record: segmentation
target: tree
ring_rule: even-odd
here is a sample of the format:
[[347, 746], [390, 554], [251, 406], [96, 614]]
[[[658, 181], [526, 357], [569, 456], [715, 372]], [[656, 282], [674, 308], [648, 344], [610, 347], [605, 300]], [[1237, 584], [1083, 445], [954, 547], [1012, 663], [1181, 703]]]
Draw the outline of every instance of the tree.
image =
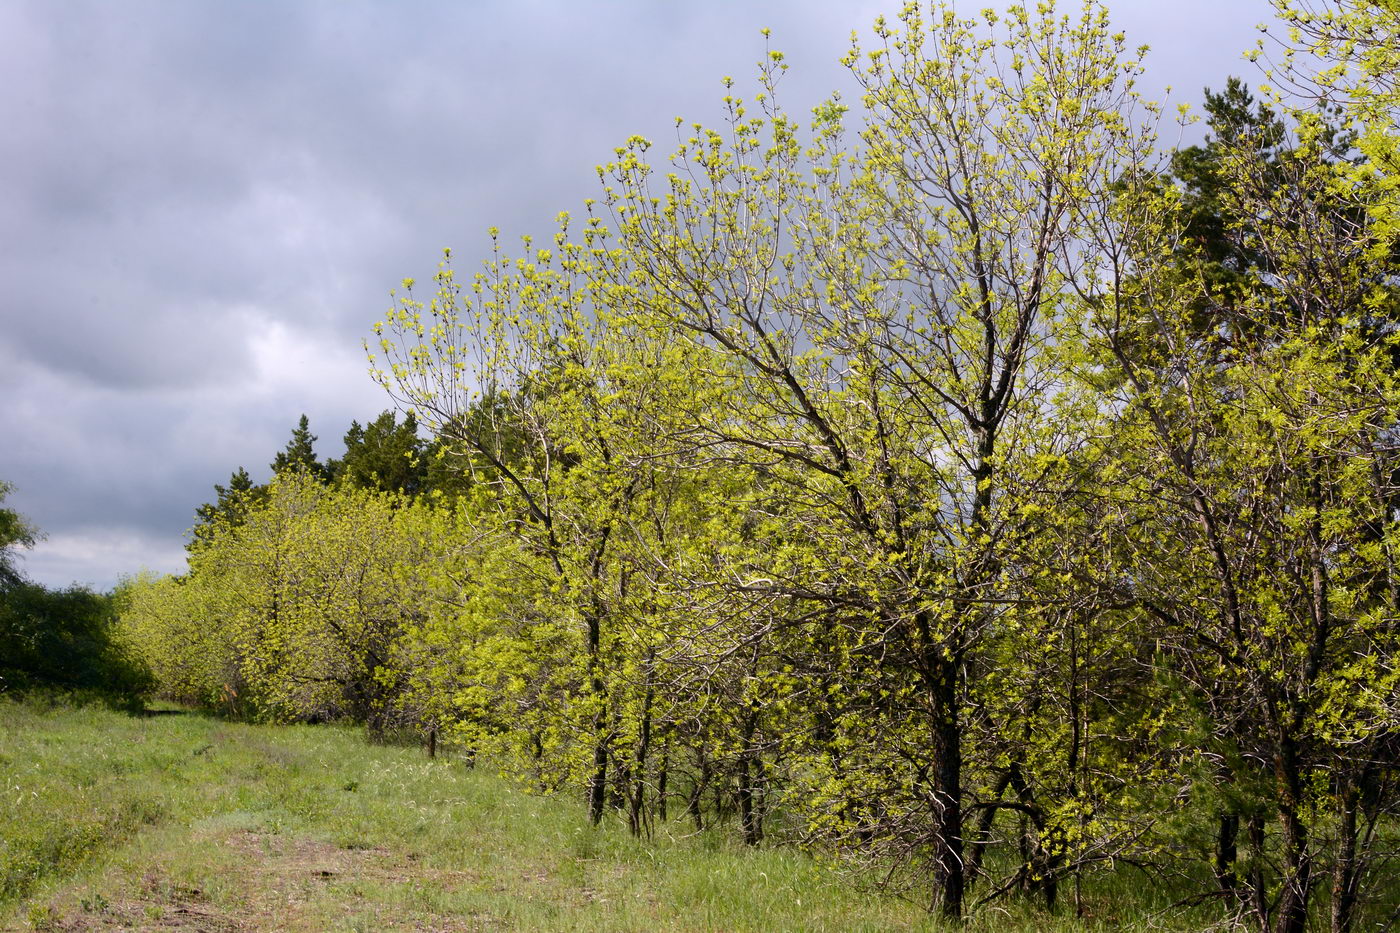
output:
[[[126, 581], [116, 630], [118, 639], [154, 676], [160, 694], [166, 698], [221, 712], [227, 716], [242, 717], [255, 713], [254, 696], [243, 673], [234, 621], [218, 601], [219, 584], [209, 565], [196, 560], [189, 573], [181, 577], [143, 574]], [[206, 539], [209, 550], [222, 548], [224, 534], [212, 534]]]
[[[56, 591], [28, 581], [14, 564], [13, 547], [31, 547], [42, 535], [28, 520], [13, 510], [0, 507], [0, 692], [45, 688], [92, 691], [115, 703], [138, 706], [153, 685], [150, 675], [111, 635], [119, 598], [109, 594], [98, 594], [79, 586]], [[14, 487], [0, 480], [0, 503]]]
[[515, 544], [498, 552], [514, 559], [523, 590], [540, 594], [541, 604], [531, 618], [552, 617], [569, 625], [575, 649], [548, 659], [546, 671], [528, 681], [549, 683], [548, 697], [557, 703], [553, 728], [533, 735], [543, 761], [546, 735], [554, 768], [585, 786], [590, 819], [602, 820], [611, 783], [631, 783], [618, 775], [631, 689], [629, 670], [641, 639], [628, 627], [629, 545], [645, 528], [637, 511], [647, 499], [654, 461], [638, 451], [641, 435], [655, 437], [654, 399], [682, 383], [667, 377], [670, 343], [623, 325], [595, 295], [596, 244], [569, 242], [566, 225], [554, 242], [558, 251], [540, 250], [517, 261], [498, 252], [485, 270], [464, 287], [446, 262], [439, 270], [435, 298], [427, 306], [408, 292], [375, 329], [381, 340], [371, 358], [386, 361], [373, 374], [397, 402], [420, 418], [440, 439], [443, 454], [468, 470], [467, 516], [477, 537], [506, 536]]
[[[599, 170], [603, 191], [580, 225], [565, 216], [549, 244], [493, 253], [477, 275], [461, 277], [445, 256], [426, 301], [409, 281], [376, 331], [372, 373], [407, 417], [352, 424], [336, 485], [321, 484], [304, 416], [266, 502], [221, 493], [185, 581], [166, 580], [133, 594], [130, 631], [171, 684], [206, 698], [231, 689], [266, 716], [432, 723], [541, 789], [577, 788], [594, 823], [612, 806], [643, 834], [679, 800], [698, 828], [730, 820], [746, 844], [793, 838], [844, 855], [921, 894], [949, 920], [1003, 895], [1033, 896], [1052, 911], [1092, 868], [1126, 862], [1200, 880], [1195, 909], [1276, 933], [1302, 933], [1325, 907], [1334, 933], [1358, 927], [1388, 854], [1386, 825], [1400, 809], [1400, 585], [1394, 570], [1400, 500], [1400, 337], [1391, 174], [1379, 155], [1379, 91], [1350, 111], [1258, 103], [1237, 80], [1206, 96], [1211, 136], [1160, 165], [1134, 62], [1096, 3], [1067, 18], [1047, 4], [969, 19], [911, 5], [844, 60], [863, 93], [857, 106], [828, 99], [805, 128], [775, 100], [784, 58], [771, 51], [753, 102], [728, 97], [725, 126], [685, 128], [665, 172], [647, 163], [650, 143], [634, 136]], [[409, 497], [426, 479], [445, 496]]]
[[1077, 22], [1019, 8], [972, 22], [936, 5], [928, 19], [911, 3], [895, 25], [877, 20], [875, 50], [844, 59], [864, 91], [865, 124], [853, 135], [839, 100], [818, 108], [809, 153], [771, 97], [777, 52], [754, 116], [732, 98], [727, 132], [696, 129], [674, 156], [676, 171], [659, 179], [642, 160], [647, 144], [635, 140], [608, 169], [608, 197], [622, 247], [617, 283], [658, 326], [678, 329], [743, 378], [725, 418], [691, 428], [695, 443], [771, 476], [800, 547], [777, 551], [763, 573], [773, 589], [843, 620], [860, 714], [847, 716], [845, 743], [866, 753], [830, 786], [846, 788], [832, 811], [848, 813], [842, 839], [882, 843], [930, 866], [940, 910], [960, 917], [965, 891], [964, 820], [967, 792], [968, 677], [1016, 598], [1006, 572], [1023, 526], [1017, 504], [1061, 439], [1047, 419], [1062, 294], [1084, 226], [1106, 197], [1110, 183], [1142, 157], [1146, 142], [1125, 118], [1136, 66], [1124, 63], [1103, 9], [1090, 4]]
[[119, 600], [111, 594], [99, 594], [78, 586], [56, 591], [33, 583], [19, 582], [0, 591], [0, 692], [45, 688], [93, 692], [113, 703], [139, 708], [154, 685], [150, 672], [112, 635]]
[[342, 459], [329, 461], [326, 471], [330, 479], [342, 481], [364, 488], [415, 495], [425, 491], [428, 466], [423, 442], [418, 436], [416, 420], [410, 412], [399, 424], [393, 411], [386, 411], [363, 427], [354, 421], [344, 437], [346, 452]]
[[[1389, 553], [1394, 544], [1393, 488], [1396, 381], [1389, 237], [1371, 207], [1378, 192], [1338, 156], [1333, 130], [1314, 115], [1300, 123], [1288, 145], [1268, 121], [1245, 125], [1216, 148], [1217, 205], [1231, 249], [1243, 262], [1236, 287], [1222, 291], [1211, 281], [1209, 248], [1182, 237], [1195, 218], [1175, 190], [1142, 193], [1155, 207], [1135, 206], [1100, 251], [1121, 261], [1084, 307], [1096, 365], [1084, 365], [1113, 429], [1102, 451], [1114, 488], [1103, 496], [1116, 504], [1122, 596], [1166, 623], [1160, 635], [1182, 691], [1195, 697], [1213, 737], [1203, 750], [1209, 778], [1230, 808], [1250, 819], [1251, 870], [1244, 879], [1234, 869], [1236, 822], [1223, 818], [1216, 860], [1222, 887], [1262, 928], [1295, 933], [1307, 927], [1327, 810], [1337, 812], [1333, 927], [1349, 927], [1357, 873], [1355, 787], [1394, 731], [1392, 658], [1399, 644]], [[1277, 899], [1267, 890], [1266, 818], [1278, 825]], [[1201, 326], [1202, 307], [1216, 324]]]
[[381, 734], [406, 711], [398, 705], [413, 671], [402, 666], [401, 641], [427, 617], [421, 583], [427, 568], [444, 562], [441, 525], [432, 510], [401, 495], [345, 485], [326, 487], [305, 471], [290, 470], [274, 477], [262, 496], [235, 514], [218, 516], [198, 547], [191, 550], [189, 574], [183, 579], [165, 578], [135, 581], [121, 623], [125, 640], [136, 646], [173, 696], [229, 711], [290, 720], [345, 718], [365, 723], [375, 735]]
[[254, 508], [266, 497], [266, 487], [254, 485], [248, 472], [241, 466], [231, 474], [228, 486], [215, 484], [216, 500], [212, 503], [205, 503], [196, 509], [196, 523], [191, 533], [192, 537], [187, 548], [192, 550], [207, 542], [219, 528], [235, 527], [242, 524], [250, 509]]
[[1400, 11], [1391, 0], [1272, 0], [1277, 17], [1288, 27], [1288, 34], [1280, 39], [1284, 57], [1268, 74], [1287, 85], [1288, 95], [1276, 94], [1280, 100], [1326, 101], [1340, 106], [1362, 130], [1358, 143], [1376, 169], [1393, 178], [1400, 165], [1397, 156], [1400, 104]]
[[317, 460], [313, 446], [318, 437], [309, 431], [309, 422], [306, 415], [302, 414], [284, 450], [278, 453], [270, 465], [274, 475], [289, 471], [303, 471], [317, 480], [325, 481], [327, 468]]
[[[0, 588], [18, 584], [23, 578], [14, 562], [14, 548], [20, 547], [27, 548], [32, 547], [39, 535], [36, 529], [20, 514], [12, 509], [0, 508]], [[0, 481], [0, 504], [13, 490], [13, 485], [4, 481]]]

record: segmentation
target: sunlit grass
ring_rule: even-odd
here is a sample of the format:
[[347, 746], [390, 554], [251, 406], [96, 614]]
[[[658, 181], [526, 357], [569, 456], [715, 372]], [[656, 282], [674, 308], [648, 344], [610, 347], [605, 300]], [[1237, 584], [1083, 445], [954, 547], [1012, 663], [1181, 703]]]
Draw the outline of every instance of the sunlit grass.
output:
[[103, 916], [120, 923], [169, 923], [174, 916], [203, 917], [203, 928], [255, 927], [302, 930], [423, 928], [559, 930], [872, 930], [921, 928], [922, 911], [896, 899], [858, 892], [839, 875], [802, 854], [784, 850], [744, 851], [723, 837], [632, 839], [620, 825], [589, 826], [575, 801], [527, 795], [498, 777], [445, 757], [428, 761], [419, 750], [367, 745], [357, 730], [328, 727], [276, 727], [233, 724], [194, 715], [137, 718], [97, 708], [47, 708], [0, 702], [0, 788], [7, 794], [0, 810], [0, 925], [59, 929]]
[[[504, 779], [446, 756], [430, 761], [417, 749], [368, 745], [358, 730], [324, 726], [277, 727], [233, 724], [197, 715], [134, 717], [101, 709], [0, 704], [0, 927], [10, 929], [184, 928], [188, 929], [649, 931], [656, 930], [937, 930], [919, 905], [860, 889], [832, 867], [792, 849], [746, 850], [721, 831], [692, 836], [685, 821], [663, 828], [653, 840], [633, 840], [619, 822], [590, 827], [578, 801], [528, 795]], [[1142, 879], [1126, 873], [1096, 880], [1086, 891], [1084, 917], [1045, 915], [1032, 905], [1018, 902], [982, 910], [965, 929], [990, 931], [1199, 929], [1145, 897]]]

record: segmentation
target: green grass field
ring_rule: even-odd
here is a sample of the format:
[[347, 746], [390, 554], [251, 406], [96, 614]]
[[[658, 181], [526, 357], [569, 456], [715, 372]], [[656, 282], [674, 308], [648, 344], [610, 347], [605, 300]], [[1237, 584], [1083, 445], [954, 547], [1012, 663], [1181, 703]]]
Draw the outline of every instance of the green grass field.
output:
[[[429, 760], [417, 749], [368, 745], [353, 728], [241, 725], [193, 714], [134, 717], [96, 707], [0, 702], [0, 930], [382, 931], [933, 930], [919, 905], [864, 890], [831, 867], [790, 849], [745, 850], [723, 835], [687, 836], [684, 822], [648, 841], [632, 840], [621, 825], [588, 826], [578, 801], [531, 796], [484, 769], [470, 770], [449, 755]], [[1085, 919], [1041, 916], [1030, 907], [981, 911], [966, 930], [1200, 929], [1137, 898], [1132, 921], [1112, 907], [1133, 884], [1091, 896]]]

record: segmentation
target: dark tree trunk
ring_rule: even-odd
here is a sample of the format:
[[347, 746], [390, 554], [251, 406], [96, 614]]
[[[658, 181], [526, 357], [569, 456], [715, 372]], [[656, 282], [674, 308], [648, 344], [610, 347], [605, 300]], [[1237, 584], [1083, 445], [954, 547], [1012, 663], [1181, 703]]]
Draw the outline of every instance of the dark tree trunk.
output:
[[1214, 874], [1221, 891], [1238, 893], [1240, 880], [1237, 874], [1238, 848], [1238, 837], [1240, 826], [1240, 816], [1236, 813], [1223, 811], [1218, 814], [1214, 866]]
[[1008, 783], [1017, 796], [1022, 812], [1020, 849], [1023, 862], [1022, 876], [1024, 889], [1028, 892], [1039, 891], [1043, 896], [1047, 911], [1054, 911], [1057, 905], [1059, 857], [1050, 849], [1049, 832], [1044, 812], [1039, 806], [1018, 762], [1014, 762], [1007, 770]]
[[[589, 784], [588, 801], [590, 821], [596, 825], [600, 823], [607, 803], [607, 776], [609, 757], [606, 739], [600, 735], [595, 740], [593, 771]], [[601, 723], [595, 723], [595, 727], [601, 729]]]
[[738, 765], [737, 799], [740, 817], [741, 836], [745, 845], [754, 846], [758, 845], [758, 835], [755, 827], [753, 806], [751, 764], [747, 756], [742, 756]]
[[1331, 891], [1331, 933], [1351, 933], [1359, 885], [1360, 874], [1357, 856], [1357, 827], [1360, 793], [1356, 782], [1350, 773], [1343, 778], [1338, 794], [1338, 820], [1336, 852], [1334, 861]]
[[542, 737], [538, 731], [531, 730], [530, 737], [531, 752], [534, 764], [538, 788], [542, 794], [547, 791], [548, 787], [544, 778], [543, 765], [544, 751], [542, 741]]
[[1042, 856], [1039, 867], [1039, 883], [1047, 912], [1054, 913], [1058, 905], [1058, 893], [1060, 858], [1052, 849], [1042, 846]]
[[1275, 933], [1306, 933], [1308, 906], [1311, 883], [1311, 859], [1307, 849], [1307, 829], [1295, 812], [1282, 813], [1282, 886]]
[[762, 829], [761, 818], [755, 799], [755, 761], [757, 753], [754, 744], [757, 720], [757, 713], [751, 710], [743, 722], [743, 742], [738, 764], [737, 799], [740, 813], [741, 833], [744, 843], [750, 846], [758, 846], [762, 840]]
[[655, 807], [658, 820], [663, 824], [667, 821], [667, 789], [669, 769], [669, 743], [664, 743], [659, 766], [657, 781], [656, 803]]
[[957, 662], [940, 656], [932, 661], [933, 682], [930, 687], [933, 723], [932, 817], [934, 822], [934, 862], [935, 906], [944, 919], [959, 921], [962, 915], [965, 871], [963, 852], [963, 833], [961, 773], [962, 766], [961, 729], [957, 705]]
[[690, 794], [687, 800], [687, 809], [694, 823], [697, 832], [704, 830], [704, 822], [702, 810], [702, 798], [709, 782], [710, 769], [708, 760], [701, 753], [700, 760], [700, 770], [694, 781]]
[[1309, 898], [1311, 887], [1311, 857], [1308, 851], [1309, 835], [1307, 826], [1300, 815], [1303, 777], [1295, 738], [1285, 733], [1279, 740], [1279, 748], [1275, 758], [1275, 770], [1279, 788], [1279, 815], [1282, 846], [1280, 854], [1281, 874], [1281, 889], [1275, 933], [1306, 933]]
[[998, 779], [989, 802], [993, 806], [985, 806], [979, 816], [975, 835], [968, 847], [964, 884], [966, 890], [972, 886], [982, 871], [982, 865], [986, 850], [989, 845], [997, 810], [995, 804], [1000, 802], [1010, 781], [1011, 770], [1007, 769]]
[[590, 689], [599, 706], [593, 720], [594, 742], [593, 770], [588, 789], [588, 807], [590, 821], [596, 825], [600, 823], [606, 806], [607, 780], [609, 757], [609, 748], [606, 711], [603, 707], [606, 690], [601, 674], [600, 644], [601, 640], [601, 622], [597, 612], [590, 614], [587, 620], [587, 643]]
[[644, 828], [645, 816], [645, 794], [648, 756], [650, 749], [652, 727], [651, 714], [653, 692], [649, 683], [644, 698], [643, 713], [639, 731], [635, 778], [631, 791], [631, 798], [629, 802], [629, 829], [633, 836], [640, 836]]
[[1269, 916], [1268, 897], [1265, 875], [1265, 820], [1261, 815], [1250, 816], [1248, 823], [1250, 850], [1249, 893], [1250, 904], [1262, 931], [1267, 929]]

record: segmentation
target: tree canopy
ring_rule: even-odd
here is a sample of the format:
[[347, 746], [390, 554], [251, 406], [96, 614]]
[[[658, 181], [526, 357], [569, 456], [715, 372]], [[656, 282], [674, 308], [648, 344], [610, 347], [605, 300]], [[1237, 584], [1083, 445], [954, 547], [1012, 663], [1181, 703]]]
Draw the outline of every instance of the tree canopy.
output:
[[344, 458], [319, 465], [305, 415], [264, 488], [240, 471], [201, 512], [188, 576], [138, 585], [122, 628], [172, 695], [234, 712], [286, 719], [352, 718], [379, 732], [400, 724], [450, 736], [536, 789], [577, 791], [594, 823], [616, 811], [638, 835], [681, 813], [698, 828], [731, 821], [745, 844], [789, 841], [850, 859], [952, 920], [1007, 896], [1082, 909], [1081, 882], [1126, 863], [1181, 879], [1205, 922], [1302, 933], [1324, 913], [1335, 933], [1384, 917], [1397, 893], [1387, 873], [1400, 799], [1400, 587], [1396, 571], [1400, 327], [1396, 327], [1394, 137], [1388, 6], [1337, 2], [1326, 20], [1281, 1], [1294, 45], [1361, 68], [1311, 75], [1347, 101], [1255, 95], [1238, 79], [1207, 93], [1204, 143], [1161, 153], [1155, 107], [1136, 90], [1143, 66], [1096, 2], [1065, 16], [1048, 4], [964, 18], [945, 5], [908, 5], [842, 59], [861, 93], [795, 116], [780, 104], [781, 52], [770, 51], [750, 100], [730, 92], [719, 128], [680, 122], [670, 155], [633, 136], [599, 169], [600, 193], [544, 241], [500, 242], [470, 275], [445, 256], [428, 291], [408, 279], [367, 345], [373, 374], [400, 410], [349, 428]]
[[[38, 534], [35, 528], [19, 513], [12, 509], [0, 507], [0, 587], [7, 586], [19, 582], [21, 575], [15, 563], [16, 549], [32, 547]], [[0, 504], [13, 490], [13, 485], [4, 481], [0, 481]]]

